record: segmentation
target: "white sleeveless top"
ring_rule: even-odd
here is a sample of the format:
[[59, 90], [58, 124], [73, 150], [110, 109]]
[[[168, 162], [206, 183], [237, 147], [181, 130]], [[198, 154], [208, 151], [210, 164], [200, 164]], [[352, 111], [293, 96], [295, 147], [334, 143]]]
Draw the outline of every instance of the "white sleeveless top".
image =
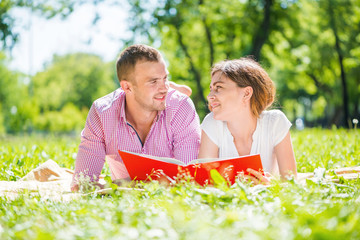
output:
[[[274, 151], [274, 147], [284, 139], [288, 132], [292, 124], [287, 118], [284, 113], [279, 110], [271, 110], [267, 111], [263, 111], [257, 121], [256, 129], [252, 137], [253, 141], [250, 154], [260, 154], [261, 159], [264, 170], [265, 171], [275, 175], [279, 173], [278, 165]], [[213, 119], [213, 113], [209, 113], [204, 119], [201, 125], [201, 127], [207, 135], [219, 148], [219, 158], [227, 158], [239, 156], [235, 146], [233, 137], [227, 127], [227, 122]]]

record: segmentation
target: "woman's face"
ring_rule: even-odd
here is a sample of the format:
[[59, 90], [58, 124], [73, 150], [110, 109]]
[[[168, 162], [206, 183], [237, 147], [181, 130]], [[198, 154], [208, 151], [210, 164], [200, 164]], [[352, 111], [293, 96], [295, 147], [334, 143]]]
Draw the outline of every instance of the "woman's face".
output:
[[244, 101], [242, 101], [244, 94], [244, 88], [239, 87], [236, 83], [228, 78], [219, 71], [215, 73], [212, 77], [210, 85], [210, 92], [207, 97], [210, 107], [210, 108], [214, 115], [214, 119], [225, 121], [229, 120], [234, 114], [238, 114], [244, 104]]

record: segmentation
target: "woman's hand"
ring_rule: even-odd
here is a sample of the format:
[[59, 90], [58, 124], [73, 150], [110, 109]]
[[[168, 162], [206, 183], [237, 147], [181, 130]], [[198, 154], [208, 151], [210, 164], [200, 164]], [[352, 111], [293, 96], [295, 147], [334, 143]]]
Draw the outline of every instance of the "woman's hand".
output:
[[253, 175], [248, 175], [244, 176], [246, 179], [250, 179], [253, 183], [257, 185], [257, 184], [270, 185], [272, 180], [274, 180], [274, 177], [268, 172], [264, 172], [264, 174], [263, 174], [259, 171], [253, 170], [255, 169], [248, 168], [247, 171]]

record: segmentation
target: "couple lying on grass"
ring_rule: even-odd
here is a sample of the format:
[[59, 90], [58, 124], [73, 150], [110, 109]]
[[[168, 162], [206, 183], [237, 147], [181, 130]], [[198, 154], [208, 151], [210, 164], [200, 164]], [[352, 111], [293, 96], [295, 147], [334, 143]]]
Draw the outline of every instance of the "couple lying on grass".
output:
[[121, 87], [113, 92], [95, 101], [90, 109], [81, 138], [75, 166], [75, 171], [72, 183], [72, 191], [79, 190], [78, 180], [80, 175], [84, 175], [92, 181], [98, 179], [106, 159], [110, 168], [112, 180], [125, 179], [129, 177], [126, 169], [117, 151], [122, 150], [162, 157], [171, 157], [187, 163], [196, 158], [227, 158], [253, 154], [260, 154], [265, 174], [249, 169], [252, 176], [247, 176], [254, 182], [269, 183], [273, 175], [280, 175], [282, 179], [292, 175], [296, 177], [296, 164], [289, 131], [291, 124], [284, 114], [278, 110], [264, 111], [274, 102], [275, 92], [275, 85], [263, 68], [256, 62], [247, 58], [228, 60], [215, 64], [211, 73], [210, 92], [208, 96], [209, 108], [212, 112], [206, 116], [201, 125], [193, 103], [187, 95], [192, 94], [189, 88], [168, 81], [168, 73], [164, 60], [158, 50], [145, 45], [134, 45], [125, 49], [121, 54], [116, 64], [118, 77]]

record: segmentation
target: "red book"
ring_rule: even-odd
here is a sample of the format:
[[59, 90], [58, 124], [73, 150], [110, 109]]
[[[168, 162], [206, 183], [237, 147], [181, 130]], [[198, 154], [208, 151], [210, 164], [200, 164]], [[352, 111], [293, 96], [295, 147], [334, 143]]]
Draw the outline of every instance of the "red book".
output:
[[[249, 174], [246, 170], [247, 168], [251, 168], [255, 170], [262, 171], [263, 168], [259, 154], [225, 159], [198, 159], [192, 160], [188, 165], [178, 160], [171, 158], [154, 157], [149, 155], [139, 154], [127, 151], [122, 151], [118, 151], [131, 178], [137, 180], [157, 180], [164, 174], [173, 179], [179, 176], [178, 174], [185, 173], [191, 176], [198, 183], [202, 185], [211, 184], [213, 179], [210, 176], [210, 170], [214, 169], [218, 171], [229, 183], [233, 184], [237, 175], [242, 173]], [[159, 174], [161, 171], [163, 174]]]

